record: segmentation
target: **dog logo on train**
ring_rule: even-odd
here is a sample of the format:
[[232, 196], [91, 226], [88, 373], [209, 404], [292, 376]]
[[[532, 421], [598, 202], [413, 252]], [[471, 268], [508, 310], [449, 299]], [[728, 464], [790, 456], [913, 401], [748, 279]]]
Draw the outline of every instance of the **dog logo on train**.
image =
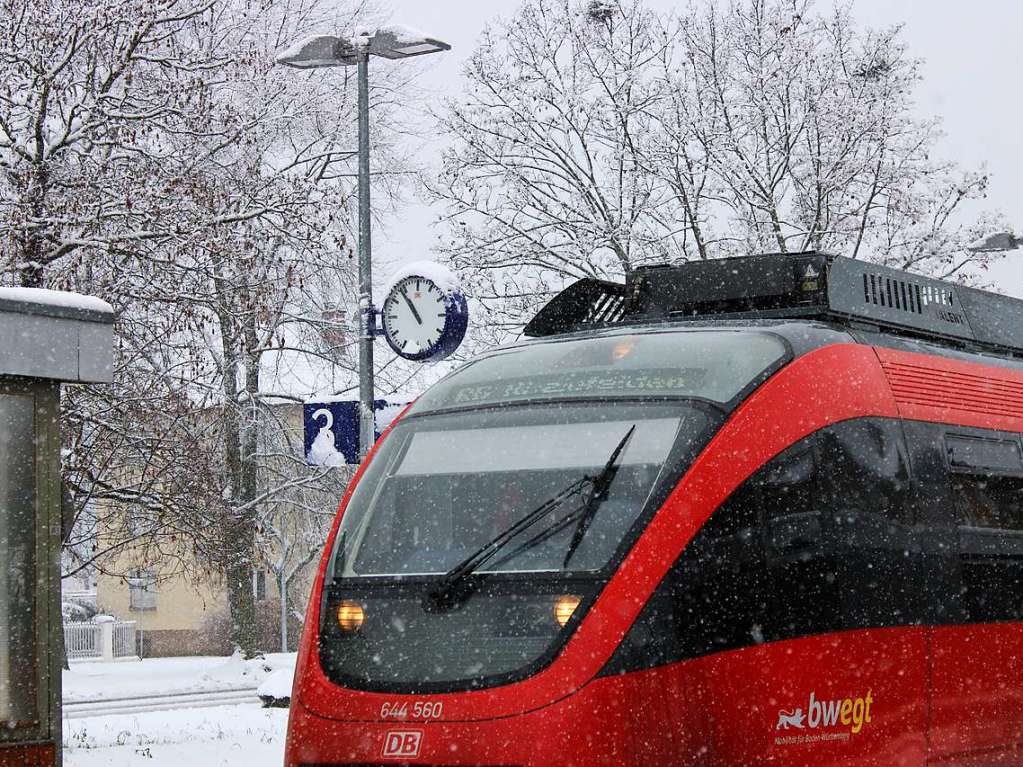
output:
[[792, 727], [803, 729], [805, 728], [804, 722], [805, 716], [801, 708], [797, 708], [793, 711], [779, 710], [778, 721], [776, 726], [776, 730], [788, 729]]

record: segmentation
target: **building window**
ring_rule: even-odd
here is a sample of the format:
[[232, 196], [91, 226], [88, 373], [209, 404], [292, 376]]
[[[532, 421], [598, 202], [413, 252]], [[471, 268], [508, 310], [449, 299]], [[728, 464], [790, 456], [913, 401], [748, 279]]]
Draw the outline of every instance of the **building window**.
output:
[[253, 569], [253, 594], [254, 600], [258, 601], [266, 599], [266, 571], [262, 569]]
[[147, 611], [156, 609], [156, 589], [155, 576], [148, 570], [136, 570], [128, 580], [129, 588], [129, 606], [132, 611]]

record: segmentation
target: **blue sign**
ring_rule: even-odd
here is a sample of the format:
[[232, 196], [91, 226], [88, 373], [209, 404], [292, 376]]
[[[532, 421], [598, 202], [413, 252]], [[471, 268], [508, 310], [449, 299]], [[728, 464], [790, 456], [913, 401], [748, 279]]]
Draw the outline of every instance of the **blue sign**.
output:
[[[360, 422], [358, 401], [338, 401], [323, 403], [305, 403], [303, 408], [304, 420], [304, 444], [307, 463], [311, 465], [332, 466], [355, 465], [359, 463]], [[374, 435], [377, 439], [407, 403], [392, 403], [382, 399], [374, 401], [376, 427]]]

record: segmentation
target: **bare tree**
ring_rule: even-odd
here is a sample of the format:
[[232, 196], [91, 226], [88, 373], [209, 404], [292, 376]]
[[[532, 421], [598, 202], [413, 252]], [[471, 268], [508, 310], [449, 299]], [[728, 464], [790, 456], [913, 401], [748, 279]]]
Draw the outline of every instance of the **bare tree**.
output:
[[913, 91], [920, 78], [918, 62], [908, 56], [897, 29], [858, 29], [846, 7], [821, 15], [810, 0], [741, 0], [695, 4], [679, 14], [654, 14], [638, 0], [527, 0], [513, 19], [489, 30], [468, 68], [465, 95], [447, 106], [445, 125], [452, 142], [440, 180], [430, 188], [434, 199], [447, 205], [447, 224], [440, 250], [470, 281], [487, 316], [485, 344], [508, 337], [551, 293], [573, 278], [618, 274], [646, 261], [668, 262], [754, 252], [822, 249], [942, 276], [960, 276], [980, 258], [964, 247], [991, 218], [964, 223], [964, 203], [982, 197], [987, 178], [934, 158], [939, 124], [913, 116]]
[[653, 258], [676, 258], [678, 248], [660, 210], [668, 196], [644, 168], [646, 145], [659, 98], [654, 76], [665, 42], [655, 17], [637, 2], [577, 4], [568, 0], [546, 0], [526, 3], [514, 18], [488, 29], [466, 68], [467, 88], [465, 98], [450, 103], [443, 123], [454, 144], [445, 156], [442, 176], [431, 188], [434, 198], [449, 205], [451, 226], [443, 250], [465, 276], [477, 296], [508, 296], [509, 304], [485, 301], [483, 307], [491, 312], [482, 326], [499, 332], [520, 323], [521, 303], [532, 304], [568, 277], [614, 275]]
[[[227, 579], [235, 642], [247, 655], [257, 651], [250, 573], [259, 556], [259, 514], [308, 472], [269, 479], [259, 445], [267, 408], [283, 399], [301, 399], [309, 378], [335, 378], [337, 391], [355, 384], [348, 353], [328, 356], [305, 343], [324, 319], [308, 311], [329, 284], [333, 303], [351, 299], [350, 208], [353, 204], [354, 86], [346, 70], [300, 74], [274, 66], [274, 55], [299, 35], [327, 28], [347, 32], [375, 18], [372, 6], [317, 0], [180, 0], [35, 3], [6, 0], [0, 17], [0, 281], [103, 294], [117, 309], [115, 386], [72, 390], [65, 400], [66, 474], [78, 523], [66, 548], [67, 570], [124, 568], [125, 562], [180, 560], [181, 567], [221, 572]], [[378, 209], [396, 197], [412, 167], [407, 149], [398, 146], [394, 116], [416, 67], [382, 68], [373, 78], [374, 157], [390, 170], [374, 176]]]
[[311, 582], [311, 565], [322, 555], [324, 541], [335, 516], [338, 502], [345, 486], [354, 473], [354, 468], [310, 467], [304, 462], [301, 406], [284, 403], [265, 407], [261, 418], [259, 466], [262, 496], [257, 519], [257, 547], [263, 561], [275, 578], [279, 596], [280, 652], [288, 652], [288, 627], [292, 620], [302, 623], [305, 604], [291, 596], [296, 589]]
[[174, 219], [160, 216], [161, 200], [145, 192], [164, 157], [158, 136], [162, 127], [181, 118], [181, 105], [174, 87], [179, 75], [193, 68], [171, 42], [186, 24], [211, 12], [208, 0], [101, 0], [38, 2], [27, 0], [4, 0], [0, 5], [0, 232], [1, 243], [0, 273], [13, 274], [22, 285], [41, 286], [46, 268], [86, 248], [130, 250], [144, 242], [169, 236], [175, 229]]

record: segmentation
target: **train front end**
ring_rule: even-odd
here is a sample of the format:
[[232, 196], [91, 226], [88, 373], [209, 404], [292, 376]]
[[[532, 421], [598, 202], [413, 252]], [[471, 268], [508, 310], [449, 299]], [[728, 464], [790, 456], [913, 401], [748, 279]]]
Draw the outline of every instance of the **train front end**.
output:
[[[502, 349], [471, 363], [429, 390], [382, 439], [346, 494], [314, 587], [296, 675], [286, 752], [287, 767], [322, 765], [604, 765], [678, 763], [682, 755], [699, 755], [700, 714], [685, 701], [676, 665], [625, 674], [614, 662], [626, 636], [632, 645], [650, 640], [629, 629], [692, 530], [649, 530], [682, 478], [740, 402], [793, 357], [781, 335], [754, 328], [630, 329], [569, 336]], [[636, 545], [653, 534], [672, 546]]]

